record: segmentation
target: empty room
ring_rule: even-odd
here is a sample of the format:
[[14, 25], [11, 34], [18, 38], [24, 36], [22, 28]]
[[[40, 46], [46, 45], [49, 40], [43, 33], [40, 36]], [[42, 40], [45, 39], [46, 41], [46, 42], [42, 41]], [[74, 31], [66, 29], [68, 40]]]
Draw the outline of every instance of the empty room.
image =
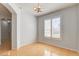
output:
[[0, 3], [0, 56], [79, 56], [79, 4], [77, 3]]

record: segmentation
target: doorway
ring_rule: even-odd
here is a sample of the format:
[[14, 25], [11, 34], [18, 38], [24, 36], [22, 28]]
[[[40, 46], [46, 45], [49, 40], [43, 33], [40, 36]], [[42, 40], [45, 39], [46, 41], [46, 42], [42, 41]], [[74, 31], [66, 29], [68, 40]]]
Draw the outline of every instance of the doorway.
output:
[[5, 50], [11, 50], [12, 42], [11, 43], [12, 38], [11, 40], [12, 32], [11, 34], [12, 26], [12, 19], [11, 21], [12, 17], [12, 14], [6, 7], [1, 4], [0, 5], [0, 51]]
[[11, 48], [11, 19], [1, 19], [1, 48], [3, 49], [10, 50]]

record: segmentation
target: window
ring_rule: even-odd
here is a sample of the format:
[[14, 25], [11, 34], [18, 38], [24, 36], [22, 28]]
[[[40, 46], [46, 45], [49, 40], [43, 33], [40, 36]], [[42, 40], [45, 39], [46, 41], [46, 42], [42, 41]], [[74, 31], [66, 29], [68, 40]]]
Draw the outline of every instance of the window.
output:
[[46, 37], [59, 38], [60, 38], [60, 17], [54, 17], [56, 18], [49, 19], [44, 21], [44, 27], [45, 25], [44, 30], [44, 36]]
[[45, 26], [44, 32], [45, 31], [44, 33], [45, 37], [51, 37], [51, 20], [45, 20], [45, 24], [44, 22]]
[[60, 38], [60, 17], [56, 17], [58, 18], [53, 18], [52, 21], [52, 37], [55, 38]]

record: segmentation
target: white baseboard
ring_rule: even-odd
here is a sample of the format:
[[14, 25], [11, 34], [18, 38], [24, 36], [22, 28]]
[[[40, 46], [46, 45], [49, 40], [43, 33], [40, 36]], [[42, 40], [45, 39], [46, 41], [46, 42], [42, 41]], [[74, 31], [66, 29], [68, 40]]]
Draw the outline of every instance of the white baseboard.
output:
[[21, 48], [21, 47], [29, 45], [36, 42], [37, 41], [32, 41], [32, 42], [21, 44], [19, 44], [21, 45], [17, 47], [17, 49]]
[[54, 44], [49, 43], [45, 41], [46, 42], [42, 41], [38, 41], [42, 43], [43, 43], [54, 46], [66, 49], [73, 51], [79, 52], [79, 50], [67, 48], [65, 47], [58, 46]]

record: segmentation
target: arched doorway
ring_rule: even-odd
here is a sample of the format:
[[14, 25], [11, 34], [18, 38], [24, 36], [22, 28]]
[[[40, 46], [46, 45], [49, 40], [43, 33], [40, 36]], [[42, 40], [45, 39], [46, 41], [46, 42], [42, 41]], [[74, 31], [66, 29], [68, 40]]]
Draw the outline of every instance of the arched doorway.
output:
[[11, 48], [11, 25], [12, 19], [11, 21], [12, 16], [10, 15], [12, 15], [10, 11], [5, 7], [1, 4], [0, 5], [0, 49], [10, 50]]
[[[16, 49], [17, 47], [17, 15], [15, 11], [11, 5], [13, 4], [2, 3], [1, 5], [3, 5], [7, 10], [8, 8], [8, 10], [11, 14], [11, 40], [10, 43], [11, 41], [10, 48], [11, 49]], [[9, 18], [9, 20], [10, 20], [10, 19]], [[10, 24], [10, 23], [9, 22], [9, 24]], [[10, 27], [10, 26], [9, 25], [9, 27]]]

